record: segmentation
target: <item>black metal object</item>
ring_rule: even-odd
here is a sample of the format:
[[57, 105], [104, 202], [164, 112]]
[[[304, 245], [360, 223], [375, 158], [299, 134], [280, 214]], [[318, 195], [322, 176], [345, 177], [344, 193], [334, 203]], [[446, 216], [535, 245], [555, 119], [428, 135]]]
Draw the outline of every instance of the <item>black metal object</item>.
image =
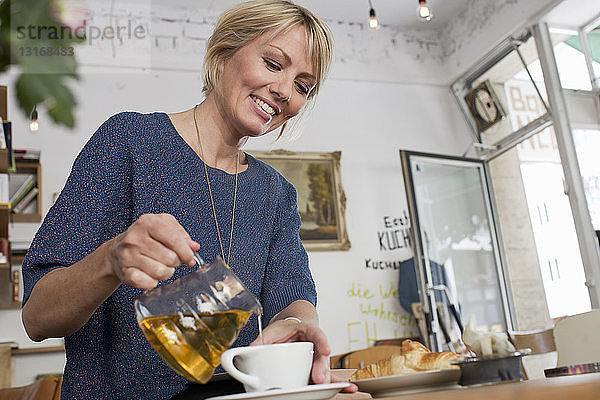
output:
[[463, 386], [493, 382], [519, 380], [523, 379], [521, 364], [521, 359], [524, 354], [520, 352], [515, 352], [507, 356], [495, 357], [469, 358], [455, 363], [461, 368], [461, 377], [458, 383]]
[[447, 346], [449, 350], [453, 352], [455, 351], [453, 346], [451, 337], [443, 321], [443, 318], [439, 310], [439, 308], [435, 309], [437, 310], [438, 322], [443, 335]]
[[464, 331], [464, 327], [461, 320], [461, 317], [457, 309], [455, 304], [451, 303], [448, 306], [452, 315], [453, 315], [454, 319], [458, 326], [461, 333], [461, 335]]

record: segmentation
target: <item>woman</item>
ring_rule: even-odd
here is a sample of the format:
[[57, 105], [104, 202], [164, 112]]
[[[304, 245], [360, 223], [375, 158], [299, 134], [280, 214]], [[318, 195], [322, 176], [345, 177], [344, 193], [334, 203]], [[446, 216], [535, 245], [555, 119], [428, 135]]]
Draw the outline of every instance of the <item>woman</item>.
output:
[[[285, 0], [265, 0], [243, 3], [223, 13], [208, 44], [203, 71], [205, 101], [177, 115], [124, 113], [111, 117], [94, 134], [76, 160], [67, 183], [35, 237], [23, 265], [24, 291], [23, 322], [32, 340], [64, 336], [67, 358], [62, 389], [64, 398], [166, 398], [182, 390], [187, 383], [161, 360], [139, 330], [131, 303], [144, 290], [176, 279], [194, 270], [193, 250], [209, 262], [220, 254], [264, 306], [264, 343], [306, 340], [314, 342], [316, 355], [311, 376], [314, 383], [328, 382], [329, 345], [318, 325], [315, 288], [308, 266], [307, 255], [299, 239], [299, 219], [295, 189], [272, 168], [239, 150], [249, 137], [257, 137], [281, 127], [300, 112], [317, 93], [331, 59], [331, 38], [325, 25], [308, 11]], [[256, 319], [252, 317], [234, 345], [250, 345], [257, 337]]]

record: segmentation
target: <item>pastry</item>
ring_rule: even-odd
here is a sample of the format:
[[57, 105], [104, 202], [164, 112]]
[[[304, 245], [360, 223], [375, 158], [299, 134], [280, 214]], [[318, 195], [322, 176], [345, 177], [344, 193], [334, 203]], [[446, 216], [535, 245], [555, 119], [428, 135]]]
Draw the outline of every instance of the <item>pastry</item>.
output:
[[450, 352], [432, 352], [420, 343], [407, 339], [402, 342], [401, 354], [395, 354], [390, 357], [359, 369], [351, 376], [350, 381], [391, 375], [415, 373], [420, 371], [437, 370], [455, 368], [459, 368], [452, 363], [457, 359], [464, 358], [461, 355]]

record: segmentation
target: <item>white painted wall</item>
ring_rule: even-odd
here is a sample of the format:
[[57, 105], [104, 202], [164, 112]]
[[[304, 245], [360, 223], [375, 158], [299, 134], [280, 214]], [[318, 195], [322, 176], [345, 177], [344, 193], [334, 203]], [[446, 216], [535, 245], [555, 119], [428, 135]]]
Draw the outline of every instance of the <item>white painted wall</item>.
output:
[[[400, 261], [412, 256], [407, 247], [391, 251], [380, 251], [377, 232], [394, 230], [384, 226], [384, 216], [401, 217], [407, 209], [398, 149], [461, 155], [470, 142], [470, 134], [447, 88], [452, 72], [469, 65], [459, 62], [463, 56], [459, 50], [445, 57], [438, 36], [427, 33], [385, 28], [375, 32], [364, 30], [361, 26], [338, 23], [332, 26], [336, 41], [336, 56], [330, 80], [325, 84], [302, 136], [295, 142], [270, 146], [272, 138], [258, 139], [247, 144], [246, 148], [257, 150], [283, 147], [295, 151], [342, 151], [342, 179], [347, 199], [346, 217], [352, 249], [342, 252], [311, 252], [310, 257], [312, 271], [318, 287], [321, 324], [330, 340], [334, 354], [365, 347], [377, 339], [411, 335], [417, 332], [396, 300], [398, 273], [394, 269], [376, 270], [365, 267], [365, 260]], [[167, 47], [174, 42], [164, 39], [138, 45], [124, 43], [125, 49], [105, 44], [93, 51], [82, 52], [82, 60], [102, 66], [82, 68], [80, 81], [72, 85], [79, 103], [76, 113], [77, 126], [72, 130], [53, 125], [41, 108], [39, 117], [40, 129], [34, 134], [28, 131], [26, 118], [16, 108], [16, 101], [10, 91], [9, 118], [13, 123], [15, 148], [42, 149], [44, 211], [50, 206], [53, 193], [60, 191], [77, 153], [99, 124], [114, 113], [124, 110], [175, 112], [190, 107], [200, 100], [201, 83], [197, 70], [202, 57], [204, 24], [210, 25], [197, 10], [189, 14], [200, 23], [188, 28], [196, 33], [186, 36], [163, 20], [152, 20], [154, 33], [162, 24], [164, 32], [179, 35], [181, 47]], [[37, 372], [50, 372], [62, 369], [64, 358], [59, 354], [55, 356], [23, 356], [15, 362], [15, 386], [29, 383]], [[0, 311], [0, 338], [14, 338], [22, 348], [37, 345], [26, 339], [18, 310]], [[133, 55], [135, 51], [146, 66], [163, 68], [141, 71], [137, 69], [122, 70], [109, 65], [128, 65], [125, 61], [111, 58], [113, 54]], [[10, 228], [14, 243], [28, 243], [37, 228], [36, 224], [13, 224]], [[14, 74], [0, 75], [0, 83], [13, 87]], [[154, 46], [149, 60], [144, 45]], [[494, 29], [492, 36], [502, 38], [504, 34]], [[373, 310], [368, 316], [360, 308]], [[476, 46], [470, 52], [481, 51]]]
[[[508, 36], [534, 23], [563, 0], [507, 0], [493, 1], [469, 0], [463, 11], [456, 16], [440, 34], [443, 50], [443, 59], [446, 65], [447, 79], [455, 80], [485, 54], [490, 51], [499, 43]], [[582, 3], [594, 3], [596, 0], [582, 0]]]

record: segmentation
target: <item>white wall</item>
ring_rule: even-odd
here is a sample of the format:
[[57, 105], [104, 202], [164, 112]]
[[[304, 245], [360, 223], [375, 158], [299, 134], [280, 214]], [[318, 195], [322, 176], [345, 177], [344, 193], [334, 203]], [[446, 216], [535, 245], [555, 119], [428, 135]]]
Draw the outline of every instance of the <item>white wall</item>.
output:
[[[407, 210], [398, 150], [403, 149], [460, 155], [470, 143], [470, 135], [447, 88], [449, 77], [448, 70], [463, 66], [456, 59], [451, 66], [446, 65], [438, 36], [389, 28], [374, 32], [364, 30], [363, 26], [338, 23], [332, 27], [336, 37], [336, 56], [330, 80], [325, 84], [302, 136], [284, 148], [295, 151], [342, 151], [341, 176], [347, 199], [346, 217], [352, 249], [341, 252], [311, 252], [310, 257], [312, 271], [318, 287], [321, 324], [330, 340], [334, 354], [365, 347], [377, 339], [417, 334], [416, 328], [399, 305], [396, 291], [399, 272], [393, 269], [376, 270], [366, 267], [365, 261], [400, 261], [412, 257], [409, 247], [388, 251], [379, 249], [378, 233], [395, 230], [384, 225], [384, 217], [402, 217]], [[44, 210], [50, 206], [54, 192], [60, 192], [75, 156], [98, 125], [112, 114], [124, 110], [173, 112], [188, 108], [200, 100], [201, 83], [197, 70], [202, 57], [204, 26], [213, 23], [196, 10], [191, 17], [200, 23], [189, 27], [187, 36], [164, 20], [153, 20], [152, 31], [162, 30], [179, 38], [178, 47], [171, 46], [173, 41], [165, 38], [141, 45], [127, 42], [121, 47], [102, 46], [82, 52], [82, 61], [102, 66], [81, 68], [81, 80], [72, 85], [79, 103], [76, 112], [77, 126], [72, 131], [52, 124], [42, 108], [39, 115], [40, 129], [34, 134], [28, 131], [26, 118], [17, 110], [14, 92], [10, 91], [9, 118], [13, 123], [15, 148], [42, 149]], [[61, 369], [65, 359], [60, 354], [55, 357], [36, 357], [34, 363], [21, 358], [16, 362], [15, 385], [27, 384], [36, 372], [49, 372]], [[14, 338], [21, 347], [35, 346], [25, 336], [18, 311], [0, 311], [0, 338]], [[36, 224], [12, 224], [11, 235], [16, 244], [28, 243], [37, 228]], [[122, 70], [107, 66], [135, 64], [133, 53], [146, 66], [160, 69], [142, 71], [138, 69]], [[272, 138], [262, 138], [246, 144], [246, 149], [270, 149]], [[0, 83], [13, 87], [14, 74], [0, 75]], [[146, 59], [145, 46], [152, 46], [151, 57]], [[114, 54], [127, 55], [130, 60], [111, 58]], [[281, 141], [272, 148], [283, 147]], [[96, 22], [102, 19], [99, 11]]]
[[[440, 33], [447, 76], [449, 80], [455, 80], [466, 70], [508, 36], [535, 22], [563, 0], [470, 0], [461, 12]], [[582, 0], [582, 3], [592, 3], [596, 0]]]

